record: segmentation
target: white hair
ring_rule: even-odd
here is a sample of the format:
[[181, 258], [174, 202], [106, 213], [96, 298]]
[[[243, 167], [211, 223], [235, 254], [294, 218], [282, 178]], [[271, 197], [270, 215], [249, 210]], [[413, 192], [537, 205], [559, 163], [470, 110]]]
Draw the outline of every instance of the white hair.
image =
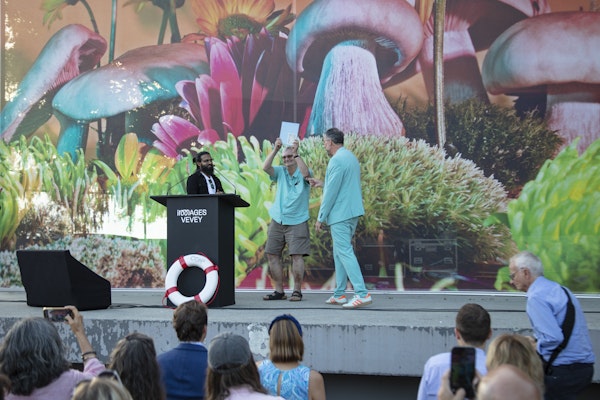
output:
[[511, 257], [510, 262], [512, 264], [519, 269], [528, 269], [534, 277], [543, 276], [543, 266], [542, 262], [539, 257], [528, 251], [522, 251]]

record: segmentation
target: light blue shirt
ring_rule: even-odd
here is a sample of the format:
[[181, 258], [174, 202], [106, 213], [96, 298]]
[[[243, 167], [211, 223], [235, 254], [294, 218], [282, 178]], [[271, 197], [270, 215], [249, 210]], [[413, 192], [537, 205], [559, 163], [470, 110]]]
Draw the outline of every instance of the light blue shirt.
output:
[[[423, 374], [419, 386], [417, 400], [436, 400], [438, 391], [440, 387], [443, 374], [450, 369], [451, 363], [451, 352], [446, 352], [435, 355], [429, 358], [425, 364]], [[480, 375], [484, 377], [487, 373], [486, 364], [486, 354], [482, 349], [476, 348], [476, 357], [475, 366]]]
[[271, 218], [280, 224], [285, 225], [296, 225], [304, 222], [309, 219], [309, 207], [310, 185], [304, 178], [298, 167], [291, 176], [288, 172], [286, 167], [282, 166], [273, 166], [274, 172], [270, 179], [278, 184], [274, 202], [269, 211]]
[[344, 147], [340, 147], [332, 157], [328, 163], [323, 190], [323, 196], [318, 216], [318, 221], [323, 222], [329, 225], [364, 215], [364, 210], [362, 197], [360, 164], [354, 154]]
[[[280, 396], [288, 400], [309, 400], [309, 387], [310, 369], [302, 364], [297, 367], [290, 370], [279, 370], [269, 359], [265, 359], [258, 367], [261, 383], [268, 391], [272, 395], [277, 395], [277, 389], [280, 385]], [[281, 381], [278, 380], [281, 375]]]
[[[561, 328], [566, 315], [567, 299], [566, 295], [559, 284], [540, 276], [531, 285], [526, 292], [527, 300], [526, 311], [537, 339], [537, 351], [547, 361], [555, 348], [562, 342], [564, 337]], [[576, 363], [594, 363], [595, 359], [584, 314], [577, 298], [569, 291], [575, 310], [575, 321], [572, 333], [567, 346], [557, 357], [552, 365], [564, 365]]]

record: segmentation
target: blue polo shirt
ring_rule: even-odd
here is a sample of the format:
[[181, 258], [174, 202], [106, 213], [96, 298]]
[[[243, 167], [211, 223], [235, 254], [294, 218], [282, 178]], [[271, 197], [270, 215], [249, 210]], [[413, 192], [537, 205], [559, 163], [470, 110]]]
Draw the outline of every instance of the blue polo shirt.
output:
[[[274, 173], [270, 180], [277, 182], [277, 189], [274, 202], [270, 209], [269, 213], [272, 219], [283, 225], [296, 225], [304, 222], [309, 219], [309, 206], [310, 184], [305, 181], [298, 167], [291, 177], [285, 166], [273, 166]], [[312, 175], [312, 170], [308, 172]]]

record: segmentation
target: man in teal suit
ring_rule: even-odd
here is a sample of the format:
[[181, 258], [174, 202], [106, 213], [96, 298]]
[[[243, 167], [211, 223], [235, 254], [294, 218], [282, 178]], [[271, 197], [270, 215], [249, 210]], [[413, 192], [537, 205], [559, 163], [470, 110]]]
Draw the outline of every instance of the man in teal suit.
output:
[[[330, 226], [333, 243], [333, 252], [336, 276], [336, 288], [333, 295], [325, 302], [329, 304], [341, 305], [345, 308], [356, 308], [373, 303], [372, 299], [366, 288], [359, 264], [352, 245], [352, 238], [355, 232], [359, 217], [364, 215], [360, 176], [360, 165], [355, 155], [344, 147], [344, 133], [336, 128], [330, 128], [324, 135], [324, 147], [331, 158], [328, 164], [324, 182], [314, 179], [308, 179], [312, 186], [323, 187], [323, 196], [315, 228], [316, 232], [320, 232], [323, 224]], [[345, 291], [348, 278], [352, 284], [356, 295], [349, 302], [345, 295]]]

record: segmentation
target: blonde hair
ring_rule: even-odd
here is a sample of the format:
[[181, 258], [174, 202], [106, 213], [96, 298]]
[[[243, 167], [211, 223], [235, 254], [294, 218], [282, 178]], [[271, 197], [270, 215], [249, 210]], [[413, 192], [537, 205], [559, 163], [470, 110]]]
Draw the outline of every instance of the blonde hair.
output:
[[494, 339], [489, 346], [486, 358], [486, 365], [488, 372], [504, 364], [513, 365], [522, 371], [534, 381], [539, 387], [542, 393], [544, 392], [544, 374], [542, 362], [534, 347], [533, 343], [526, 337], [518, 334], [502, 334]]
[[95, 377], [92, 380], [80, 382], [76, 387], [73, 394], [72, 400], [133, 400], [127, 389], [120, 383], [111, 379]]

